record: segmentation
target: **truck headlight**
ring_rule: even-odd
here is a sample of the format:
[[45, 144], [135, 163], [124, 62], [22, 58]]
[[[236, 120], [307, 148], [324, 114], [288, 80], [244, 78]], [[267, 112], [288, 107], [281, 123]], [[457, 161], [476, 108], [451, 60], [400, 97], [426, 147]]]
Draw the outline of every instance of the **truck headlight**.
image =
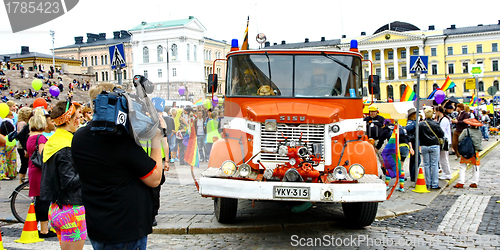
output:
[[233, 162], [229, 160], [223, 163], [221, 168], [223, 172], [226, 176], [231, 176], [235, 173], [236, 169], [236, 164]]
[[251, 170], [251, 167], [247, 164], [244, 163], [240, 165], [238, 169], [239, 169], [239, 175], [242, 177], [246, 177], [250, 174]]
[[333, 171], [333, 175], [336, 180], [342, 180], [346, 179], [347, 175], [347, 171], [345, 167], [341, 166], [337, 166]]
[[330, 130], [332, 131], [330, 132], [336, 133], [340, 131], [340, 127], [337, 125], [333, 125], [334, 126], [331, 126]]
[[272, 119], [270, 119], [265, 121], [265, 131], [277, 131], [277, 124], [276, 120]]
[[362, 165], [358, 164], [353, 164], [349, 169], [349, 174], [352, 179], [357, 180], [363, 177], [365, 173], [365, 171]]

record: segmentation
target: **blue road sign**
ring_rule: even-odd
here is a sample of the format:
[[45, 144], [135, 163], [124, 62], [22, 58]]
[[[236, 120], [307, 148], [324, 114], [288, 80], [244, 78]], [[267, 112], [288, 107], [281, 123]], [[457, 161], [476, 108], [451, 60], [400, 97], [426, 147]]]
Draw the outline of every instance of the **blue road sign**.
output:
[[410, 56], [410, 73], [415, 73], [418, 71], [423, 74], [427, 74], [428, 72], [428, 56], [418, 55], [420, 56]]
[[112, 69], [116, 69], [117, 66], [122, 67], [126, 67], [125, 55], [124, 50], [123, 44], [117, 44], [109, 47], [110, 56], [111, 60], [111, 67]]

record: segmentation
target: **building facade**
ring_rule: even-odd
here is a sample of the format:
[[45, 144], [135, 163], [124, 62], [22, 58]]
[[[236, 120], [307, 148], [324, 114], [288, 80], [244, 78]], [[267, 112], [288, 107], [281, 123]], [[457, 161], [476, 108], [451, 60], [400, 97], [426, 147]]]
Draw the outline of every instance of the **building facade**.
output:
[[133, 60], [131, 38], [131, 34], [124, 30], [113, 32], [113, 38], [106, 39], [106, 33], [101, 33], [97, 34], [87, 33], [87, 40], [84, 42], [83, 36], [75, 37], [75, 44], [53, 49], [56, 55], [60, 57], [78, 60], [80, 61], [80, 73], [84, 75], [93, 75], [93, 82], [96, 83], [105, 82], [118, 84], [118, 78], [117, 71], [111, 69], [111, 57], [109, 53], [109, 48], [110, 46], [122, 43], [124, 46], [124, 50], [126, 63], [126, 67], [122, 69], [122, 83], [127, 86], [131, 86], [133, 75], [132, 70]]
[[[205, 83], [209, 82], [208, 81], [208, 76], [213, 73], [217, 74], [218, 80], [218, 88], [216, 94], [221, 98], [225, 93], [225, 79], [227, 66], [226, 61], [226, 55], [230, 50], [231, 46], [225, 41], [220, 41], [205, 37], [204, 48], [203, 52], [204, 62], [204, 75]], [[207, 97], [212, 95], [207, 93]]]
[[367, 35], [363, 31], [359, 37], [330, 40], [324, 40], [317, 42], [309, 42], [308, 38], [305, 43], [287, 44], [283, 41], [281, 45], [276, 44], [270, 48], [334, 49], [339, 50], [348, 50], [351, 38], [358, 40], [359, 50], [363, 57], [371, 62], [364, 62], [364, 84], [363, 95], [368, 97], [368, 76], [372, 74], [380, 76], [380, 92], [375, 98], [384, 101], [390, 98], [396, 101], [401, 99], [404, 90], [407, 86], [412, 87], [417, 93], [417, 77], [409, 73], [411, 67], [410, 62], [410, 55], [424, 55], [429, 56], [428, 73], [420, 75], [419, 97], [426, 98], [435, 89], [442, 86], [448, 76], [455, 82], [456, 87], [447, 91], [447, 95], [468, 101], [474, 90], [465, 89], [465, 80], [471, 78], [468, 71], [468, 64], [484, 64], [484, 76], [478, 79], [479, 97], [490, 98], [487, 89], [492, 86], [499, 90], [500, 73], [499, 69], [500, 53], [497, 48], [500, 41], [500, 20], [498, 24], [474, 26], [459, 28], [454, 25], [446, 29], [436, 30], [434, 26], [429, 26], [427, 30], [422, 30], [415, 26], [404, 22], [395, 22], [382, 26], [372, 35]]

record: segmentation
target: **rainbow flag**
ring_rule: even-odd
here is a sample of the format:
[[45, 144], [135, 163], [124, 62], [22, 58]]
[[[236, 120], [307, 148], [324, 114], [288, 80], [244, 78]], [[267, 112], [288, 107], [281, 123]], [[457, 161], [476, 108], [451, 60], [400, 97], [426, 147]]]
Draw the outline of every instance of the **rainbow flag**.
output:
[[441, 88], [441, 90], [445, 91], [449, 89], [453, 88], [457, 85], [449, 78], [451, 77], [448, 76]]
[[186, 149], [184, 158], [185, 162], [192, 166], [199, 167], [199, 154], [198, 149], [196, 131], [195, 124], [194, 122], [188, 132], [190, 133], [188, 144]]
[[406, 85], [406, 87], [400, 101], [412, 101], [416, 99], [416, 95], [415, 93], [410, 86]]
[[247, 18], [247, 26], [245, 31], [244, 38], [243, 42], [241, 46], [241, 50], [249, 50], [248, 35], [249, 18], [249, 15]]
[[474, 92], [471, 97], [471, 99], [469, 105], [470, 106], [475, 106], [475, 103], [478, 101], [476, 96]]
[[197, 100], [194, 104], [196, 106], [202, 105], [203, 103], [203, 99], [201, 98]]
[[398, 124], [395, 124], [393, 132], [388, 142], [383, 150], [381, 154], [383, 159], [385, 168], [386, 168], [387, 174], [388, 175], [392, 178], [396, 177], [396, 171], [401, 168], [401, 164], [399, 148], [399, 135]]

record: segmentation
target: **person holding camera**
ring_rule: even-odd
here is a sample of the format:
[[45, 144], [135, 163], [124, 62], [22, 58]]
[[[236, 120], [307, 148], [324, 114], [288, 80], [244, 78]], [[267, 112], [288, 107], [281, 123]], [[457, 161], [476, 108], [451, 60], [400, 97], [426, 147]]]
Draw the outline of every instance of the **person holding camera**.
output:
[[[96, 133], [91, 131], [92, 123], [87, 126], [80, 128], [74, 135], [71, 148], [75, 165], [80, 177], [82, 188], [82, 197], [86, 212], [88, 236], [95, 250], [108, 249], [147, 249], [147, 235], [152, 233], [152, 226], [154, 219], [153, 196], [153, 188], [159, 186], [162, 176], [162, 157], [161, 148], [162, 131], [158, 128], [155, 135], [151, 140], [151, 146], [150, 157], [124, 129], [121, 133]], [[90, 99], [94, 100], [102, 91], [111, 91], [115, 88], [113, 84], [100, 84], [89, 91]]]

